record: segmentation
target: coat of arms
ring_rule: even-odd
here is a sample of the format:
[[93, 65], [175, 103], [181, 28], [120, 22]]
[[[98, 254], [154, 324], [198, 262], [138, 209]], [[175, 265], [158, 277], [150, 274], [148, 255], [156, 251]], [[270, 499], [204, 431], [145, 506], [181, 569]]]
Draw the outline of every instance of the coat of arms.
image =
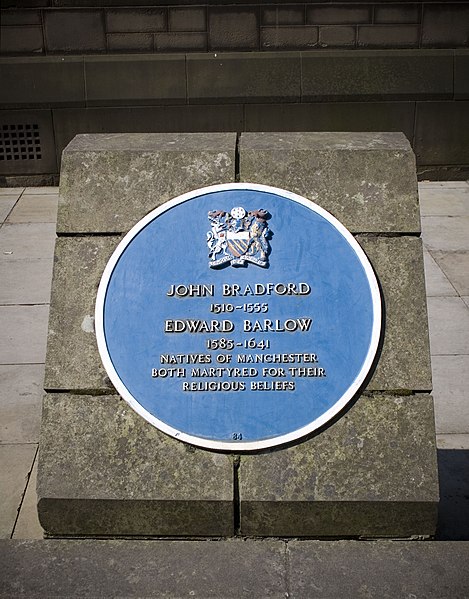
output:
[[209, 250], [209, 267], [216, 267], [229, 262], [234, 266], [243, 266], [247, 261], [263, 267], [268, 266], [268, 255], [270, 248], [268, 241], [269, 229], [267, 222], [269, 215], [264, 209], [248, 212], [242, 207], [234, 207], [229, 213], [224, 211], [209, 211], [208, 216], [211, 227], [207, 234], [207, 242]]

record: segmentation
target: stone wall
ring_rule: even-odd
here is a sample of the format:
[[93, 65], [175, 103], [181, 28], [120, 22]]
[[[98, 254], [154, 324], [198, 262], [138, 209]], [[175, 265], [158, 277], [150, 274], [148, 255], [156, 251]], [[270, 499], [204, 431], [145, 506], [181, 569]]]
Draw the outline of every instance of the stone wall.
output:
[[[58, 178], [62, 150], [77, 133], [97, 132], [358, 131], [403, 131], [415, 150], [420, 178], [466, 179], [469, 172], [469, 2], [303, 2], [293, 3], [213, 0], [202, 5], [182, 0], [160, 2], [111, 0], [99, 4], [84, 0], [7, 0], [1, 13], [0, 102], [0, 185], [51, 183]], [[26, 143], [34, 152], [8, 151], [21, 148], [22, 127], [35, 125], [40, 151]]]
[[371, 2], [264, 2], [245, 0], [200, 2], [196, 3], [167, 0], [158, 2], [109, 0], [101, 2], [62, 0], [32, 0], [25, 2], [5, 0], [2, 15], [1, 53], [8, 55], [64, 54], [135, 52], [151, 53], [172, 52], [307, 50], [315, 48], [447, 48], [468, 47], [469, 4], [465, 2], [413, 2], [409, 3]]

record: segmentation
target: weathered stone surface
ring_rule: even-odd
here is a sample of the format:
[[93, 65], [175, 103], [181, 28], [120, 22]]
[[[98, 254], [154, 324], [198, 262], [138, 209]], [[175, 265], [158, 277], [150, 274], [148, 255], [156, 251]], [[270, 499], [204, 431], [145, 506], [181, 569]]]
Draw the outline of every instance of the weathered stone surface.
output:
[[51, 535], [181, 535], [221, 536], [233, 534], [233, 462], [230, 456], [196, 449], [168, 437], [149, 424], [117, 396], [79, 396], [68, 394], [52, 394], [44, 398], [38, 478], [38, 509], [41, 526]]
[[390, 541], [372, 542], [342, 541], [334, 542], [302, 541], [293, 541], [288, 543], [288, 578], [290, 582], [289, 595], [292, 599], [307, 598], [337, 598], [364, 597], [378, 599], [402, 599], [414, 597], [436, 598], [449, 597], [461, 599], [468, 596], [469, 580], [469, 572], [467, 568], [469, 557], [469, 543], [465, 542], [423, 543]]
[[[103, 392], [109, 391], [112, 387], [99, 358], [93, 327], [94, 307], [97, 288], [106, 263], [121, 238], [116, 236], [65, 237], [57, 240], [46, 366], [45, 388], [49, 390], [91, 390]], [[375, 373], [368, 385], [369, 390], [431, 390], [431, 376], [427, 318], [423, 272], [423, 259], [420, 239], [406, 236], [397, 238], [370, 236], [358, 236], [358, 240], [369, 257], [377, 273], [384, 297], [385, 327], [382, 351]]]
[[[302, 54], [302, 101], [377, 100], [452, 99], [453, 93], [453, 55], [452, 50], [363, 50], [352, 51], [332, 51], [310, 52]], [[376, 31], [369, 31], [363, 40], [363, 26], [358, 28], [358, 43], [388, 43], [394, 46], [402, 44], [415, 45], [415, 27], [410, 27], [410, 32], [404, 25], [396, 28], [387, 25], [381, 29], [381, 37], [375, 38]]]
[[113, 388], [101, 363], [96, 343], [94, 328], [94, 310], [98, 285], [108, 259], [118, 244], [120, 236], [101, 236], [84, 237], [58, 238], [56, 244], [50, 315], [49, 323], [45, 378], [44, 387], [49, 390], [55, 389], [70, 390], [109, 390]]
[[148, 212], [171, 198], [200, 187], [234, 181], [236, 133], [152, 133], [148, 134], [120, 134], [98, 135], [87, 134], [78, 136], [65, 148], [62, 161], [57, 233], [86, 232], [126, 232]]
[[383, 318], [384, 335], [376, 369], [367, 387], [370, 390], [405, 390], [430, 391], [432, 386], [428, 322], [423, 261], [422, 242], [420, 238], [408, 236], [392, 237], [358, 235], [357, 239], [367, 255], [377, 275], [382, 294]]
[[353, 232], [420, 232], [417, 183], [415, 172], [415, 159], [409, 143], [402, 133], [333, 133], [327, 132], [287, 133], [243, 133], [240, 142], [240, 181], [260, 182], [286, 189], [307, 197], [329, 211]]
[[312, 536], [403, 537], [435, 535], [438, 499], [438, 488], [433, 403], [430, 395], [396, 396], [375, 394], [370, 396], [363, 395], [349, 411], [323, 432], [305, 442], [289, 448], [258, 455], [242, 456], [238, 474], [241, 511], [241, 533], [247, 535], [286, 536]]
[[188, 103], [193, 104], [214, 103], [291, 102], [299, 102], [301, 91], [301, 65], [300, 52], [277, 52], [273, 55], [256, 52], [248, 52], [234, 53], [228, 52], [221, 54], [214, 53], [206, 54], [193, 54], [187, 56], [187, 77]]
[[66, 597], [171, 597], [175, 599], [190, 596], [228, 598], [247, 596], [251, 597], [334, 598], [364, 596], [377, 599], [392, 599], [424, 596], [428, 599], [446, 597], [461, 598], [467, 596], [469, 548], [469, 542], [417, 543], [413, 542], [301, 541], [288, 542], [265, 540], [180, 541], [82, 540], [8, 541], [0, 541], [0, 577], [3, 583], [0, 597], [20, 596], [35, 597], [57, 596]]

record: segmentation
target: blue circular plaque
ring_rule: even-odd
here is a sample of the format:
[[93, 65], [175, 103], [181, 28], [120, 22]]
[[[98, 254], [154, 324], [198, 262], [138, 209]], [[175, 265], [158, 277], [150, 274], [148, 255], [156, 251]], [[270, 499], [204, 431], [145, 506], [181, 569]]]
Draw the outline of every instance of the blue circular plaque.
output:
[[271, 447], [295, 440], [326, 424], [354, 397], [369, 372], [377, 350], [381, 326], [381, 302], [377, 281], [369, 261], [351, 234], [330, 214], [307, 199], [287, 191], [262, 185], [241, 183], [212, 186], [184, 194], [155, 209], [133, 227], [117, 247], [105, 269], [97, 294], [96, 327], [99, 351], [107, 373], [120, 395], [146, 420], [172, 437], [206, 448], [239, 451]]

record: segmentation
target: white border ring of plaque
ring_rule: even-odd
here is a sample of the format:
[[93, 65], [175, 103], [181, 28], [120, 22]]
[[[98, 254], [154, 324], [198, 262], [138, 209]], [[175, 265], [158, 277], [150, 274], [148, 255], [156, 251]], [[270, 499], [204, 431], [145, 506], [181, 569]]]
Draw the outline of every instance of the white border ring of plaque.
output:
[[351, 233], [332, 215], [308, 199], [288, 191], [260, 184], [235, 183], [210, 186], [186, 193], [163, 204], [141, 219], [120, 242], [104, 270], [97, 294], [95, 318], [97, 342], [103, 365], [118, 393], [144, 419], [172, 437], [200, 447], [237, 452], [267, 448], [292, 442], [327, 424], [356, 395], [374, 363], [381, 332], [381, 295], [371, 263]]

